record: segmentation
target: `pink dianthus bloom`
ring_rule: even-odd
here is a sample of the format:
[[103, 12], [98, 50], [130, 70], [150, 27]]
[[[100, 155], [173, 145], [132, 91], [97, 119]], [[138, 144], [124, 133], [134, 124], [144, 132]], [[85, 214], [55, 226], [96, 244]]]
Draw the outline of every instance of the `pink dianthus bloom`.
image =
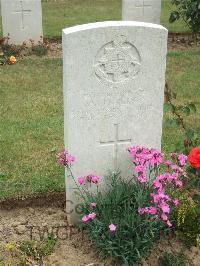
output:
[[151, 193], [150, 195], [153, 199], [154, 203], [158, 203], [161, 199], [160, 195], [159, 194]]
[[93, 202], [91, 203], [90, 204], [91, 207], [96, 207], [97, 205], [97, 203]]
[[186, 165], [187, 157], [187, 156], [183, 154], [179, 154], [178, 157], [179, 164], [182, 166]]
[[162, 211], [164, 213], [169, 213], [170, 211], [170, 207], [166, 202], [162, 201], [159, 205], [159, 207]]
[[167, 221], [168, 220], [168, 216], [164, 213], [161, 214], [161, 218], [163, 221]]
[[88, 214], [88, 217], [91, 219], [95, 219], [96, 217], [96, 213], [94, 212], [92, 212]]
[[145, 213], [154, 214], [158, 213], [157, 212], [157, 208], [153, 206], [149, 206], [151, 207], [138, 208], [138, 213], [141, 215]]
[[115, 232], [116, 230], [116, 225], [112, 224], [110, 224], [109, 227], [110, 232]]
[[84, 222], [86, 222], [90, 220], [89, 216], [88, 215], [84, 215], [86, 216], [83, 216], [81, 220]]
[[167, 195], [163, 193], [165, 192], [161, 191], [157, 194], [153, 193], [150, 194], [150, 195], [153, 199], [154, 203], [158, 203], [159, 201], [163, 199], [167, 200], [171, 200], [171, 198]]
[[160, 188], [161, 189], [162, 188], [162, 184], [157, 180], [154, 180], [153, 183], [154, 188]]
[[83, 185], [85, 182], [85, 177], [81, 176], [80, 175], [77, 179], [78, 183], [81, 185]]
[[138, 208], [138, 213], [141, 215], [145, 213], [145, 209], [147, 208]]
[[176, 180], [175, 183], [177, 187], [181, 188], [183, 185], [182, 181], [180, 180]]
[[147, 213], [152, 214], [156, 214], [157, 212], [157, 208], [152, 206], [148, 207]]
[[100, 178], [100, 177], [93, 175], [88, 175], [87, 178], [88, 181], [96, 184], [99, 182]]
[[166, 163], [165, 164], [168, 166], [172, 165], [173, 164], [172, 161], [168, 160], [164, 162]]
[[75, 156], [72, 155], [68, 153], [68, 150], [64, 149], [65, 150], [57, 154], [58, 162], [60, 165], [67, 166], [71, 165], [75, 160]]
[[137, 165], [135, 168], [135, 170], [137, 173], [142, 172], [143, 173], [145, 169], [145, 166], [143, 165]]
[[173, 153], [170, 154], [171, 158], [173, 158], [174, 159], [175, 157], [176, 159], [178, 154], [173, 152]]
[[176, 207], [177, 206], [180, 204], [179, 200], [175, 198], [175, 199], [172, 200], [172, 201]]
[[172, 227], [172, 225], [170, 221], [168, 219], [167, 221], [167, 225], [170, 227]]
[[147, 180], [146, 176], [142, 175], [139, 175], [141, 176], [137, 176], [139, 177], [137, 178], [140, 183], [146, 183], [147, 181]]

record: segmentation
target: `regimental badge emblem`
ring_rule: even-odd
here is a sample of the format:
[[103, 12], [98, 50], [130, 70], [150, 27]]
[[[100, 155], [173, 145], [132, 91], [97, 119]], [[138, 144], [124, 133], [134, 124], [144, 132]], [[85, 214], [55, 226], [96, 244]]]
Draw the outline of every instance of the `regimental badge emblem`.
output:
[[118, 36], [112, 41], [106, 44], [99, 50], [97, 54], [96, 59], [94, 66], [95, 70], [95, 74], [98, 79], [102, 81], [106, 81], [110, 83], [118, 83], [125, 82], [133, 78], [137, 75], [140, 70], [141, 66], [141, 59], [138, 51], [136, 47], [131, 43], [127, 40], [126, 36], [121, 35]]

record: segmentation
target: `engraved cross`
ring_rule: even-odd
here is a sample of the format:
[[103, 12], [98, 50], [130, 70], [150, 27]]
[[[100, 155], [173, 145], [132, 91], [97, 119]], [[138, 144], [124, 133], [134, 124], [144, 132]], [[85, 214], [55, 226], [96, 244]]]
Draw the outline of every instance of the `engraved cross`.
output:
[[21, 21], [22, 29], [26, 28], [25, 27], [24, 22], [24, 13], [27, 12], [31, 12], [31, 10], [29, 9], [24, 9], [23, 6], [23, 1], [21, 0], [20, 3], [20, 10], [16, 10], [16, 11], [12, 13], [16, 13], [19, 14], [17, 13], [21, 14]]
[[116, 57], [116, 59], [113, 59], [112, 62], [117, 64], [118, 66], [122, 65], [120, 64], [125, 62], [125, 61], [124, 57], [123, 59], [122, 56], [119, 54], [117, 54]]
[[142, 8], [143, 14], [144, 15], [146, 7], [147, 8], [149, 8], [153, 6], [151, 5], [147, 2], [147, 4], [145, 0], [141, 0], [140, 2], [140, 6], [138, 2], [136, 3], [135, 7], [138, 8]]
[[119, 126], [118, 124], [114, 124], [115, 130], [115, 136], [114, 140], [112, 140], [105, 142], [100, 141], [100, 145], [103, 146], [113, 146], [113, 152], [114, 166], [115, 170], [117, 170], [118, 154], [118, 146], [124, 144], [129, 144], [131, 143], [131, 139], [120, 139], [119, 136]]

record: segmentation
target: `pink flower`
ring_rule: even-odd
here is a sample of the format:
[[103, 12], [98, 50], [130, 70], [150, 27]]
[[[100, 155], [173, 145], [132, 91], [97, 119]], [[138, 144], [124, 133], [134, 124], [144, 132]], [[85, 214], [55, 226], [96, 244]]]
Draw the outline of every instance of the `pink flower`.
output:
[[171, 158], [177, 158], [178, 153], [177, 155], [177, 153], [172, 153], [170, 154]]
[[145, 166], [143, 165], [137, 165], [135, 168], [135, 170], [138, 174], [139, 172], [143, 173], [145, 169]]
[[170, 228], [172, 226], [171, 222], [168, 220], [167, 219], [167, 224]]
[[139, 175], [141, 176], [137, 176], [139, 177], [137, 178], [140, 183], [146, 183], [147, 181], [147, 180], [146, 176], [142, 175]]
[[112, 224], [110, 224], [109, 227], [110, 232], [115, 232], [116, 230], [116, 225]]
[[166, 163], [165, 164], [168, 166], [172, 165], [172, 161], [168, 160], [164, 162]]
[[161, 214], [161, 218], [163, 221], [167, 221], [168, 220], [168, 216], [164, 213]]
[[153, 199], [154, 203], [158, 203], [161, 199], [170, 200], [171, 200], [169, 196], [163, 193], [165, 192], [161, 191], [159, 192], [158, 193], [158, 194], [151, 193], [150, 195]]
[[179, 200], [175, 198], [175, 199], [172, 200], [172, 201], [176, 207], [177, 206], [180, 204]]
[[148, 207], [147, 213], [152, 214], [156, 214], [157, 212], [157, 208], [152, 206]]
[[165, 174], [162, 174], [156, 177], [157, 182], [158, 181], [162, 181], [166, 179]]
[[175, 182], [176, 186], [180, 188], [181, 186], [182, 188], [183, 184], [181, 180], [176, 180]]
[[175, 172], [180, 172], [180, 173], [184, 172], [182, 168], [180, 166], [176, 165], [171, 165], [172, 170], [177, 171]]
[[185, 177], [187, 177], [187, 173], [184, 171], [183, 170], [182, 175]]
[[154, 203], [157, 203], [162, 199], [161, 194], [157, 194], [151, 193], [150, 195], [153, 199]]
[[75, 156], [68, 154], [67, 156], [66, 154], [66, 159], [68, 163], [73, 163], [75, 160]]
[[153, 186], [156, 188], [162, 188], [162, 185], [158, 180], [154, 180], [153, 182]]
[[96, 176], [92, 176], [92, 182], [97, 184], [99, 182], [100, 178], [101, 177]]
[[97, 205], [97, 203], [93, 203], [95, 202], [91, 203], [90, 204], [91, 207], [96, 207]]
[[82, 217], [82, 221], [85, 222], [86, 222], [91, 219], [88, 217], [90, 216], [86, 215]]
[[179, 154], [178, 156], [178, 160], [181, 166], [182, 166], [186, 165], [187, 157], [187, 156], [183, 154]]
[[172, 175], [172, 179], [177, 180], [179, 175], [177, 174], [179, 173], [172, 173], [171, 177]]
[[99, 182], [100, 178], [100, 177], [93, 175], [88, 175], [87, 178], [88, 181], [96, 184]]
[[85, 177], [81, 176], [80, 175], [77, 179], [78, 183], [81, 185], [83, 185], [85, 182]]
[[96, 213], [94, 212], [92, 212], [88, 214], [89, 219], [95, 219], [96, 217]]
[[141, 215], [145, 213], [145, 208], [138, 208], [138, 213]]
[[75, 156], [72, 155], [68, 153], [68, 150], [64, 149], [63, 151], [57, 154], [58, 162], [59, 164], [64, 166], [71, 165], [75, 160]]
[[164, 213], [169, 213], [170, 211], [170, 207], [166, 202], [162, 201], [159, 205], [159, 207], [162, 211]]
[[138, 213], [141, 215], [145, 213], [154, 214], [158, 213], [157, 212], [157, 208], [153, 206], [149, 206], [151, 207], [139, 208], [138, 209]]

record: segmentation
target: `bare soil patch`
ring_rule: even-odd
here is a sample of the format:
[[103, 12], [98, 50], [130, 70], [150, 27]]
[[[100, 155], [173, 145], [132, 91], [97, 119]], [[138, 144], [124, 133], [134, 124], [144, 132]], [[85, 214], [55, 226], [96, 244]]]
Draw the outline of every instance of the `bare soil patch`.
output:
[[[43, 265], [47, 266], [51, 265], [58, 266], [108, 266], [113, 264], [109, 260], [103, 261], [99, 259], [92, 246], [86, 239], [84, 234], [77, 229], [73, 228], [68, 225], [67, 218], [64, 207], [47, 206], [43, 207], [33, 207], [15, 208], [10, 210], [6, 209], [0, 209], [0, 244], [14, 242], [19, 243], [20, 241], [29, 240], [40, 241], [45, 238], [47, 238], [49, 234], [53, 234], [58, 238], [54, 250], [54, 252], [43, 260], [42, 264], [26, 264], [29, 265]], [[175, 237], [171, 237], [171, 238], [160, 240], [156, 247], [150, 254], [147, 259], [143, 259], [142, 264], [144, 266], [159, 266], [158, 259], [161, 254], [166, 251], [170, 251], [179, 254], [185, 254], [188, 259], [188, 265], [195, 266], [199, 266], [200, 256], [200, 251], [197, 247], [187, 248]]]
[[[185, 33], [187, 34], [181, 33], [169, 33], [168, 40], [168, 50], [175, 50], [200, 49], [200, 37], [198, 37], [197, 42], [195, 42], [191, 34]], [[44, 39], [47, 44], [48, 42], [48, 51], [47, 55], [43, 56], [45, 58], [61, 58], [62, 56], [62, 41], [60, 37], [57, 38], [48, 39]], [[39, 56], [33, 55], [33, 53], [29, 50], [31, 49], [26, 48], [21, 52], [20, 56], [21, 58], [25, 57], [30, 56], [33, 58], [37, 58]]]

